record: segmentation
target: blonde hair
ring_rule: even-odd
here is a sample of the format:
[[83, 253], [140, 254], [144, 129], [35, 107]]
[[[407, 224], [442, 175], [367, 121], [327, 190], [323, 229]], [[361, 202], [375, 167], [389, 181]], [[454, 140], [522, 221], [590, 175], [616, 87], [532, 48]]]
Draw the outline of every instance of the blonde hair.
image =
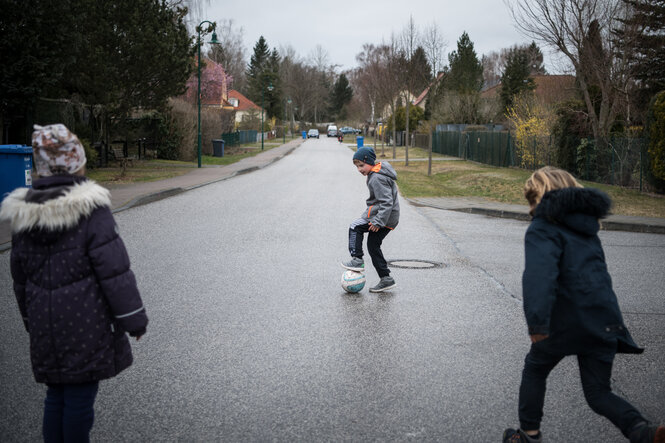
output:
[[554, 190], [572, 187], [583, 188], [570, 173], [561, 169], [547, 166], [535, 171], [527, 180], [524, 187], [524, 195], [530, 206], [530, 214], [532, 215], [545, 193]]

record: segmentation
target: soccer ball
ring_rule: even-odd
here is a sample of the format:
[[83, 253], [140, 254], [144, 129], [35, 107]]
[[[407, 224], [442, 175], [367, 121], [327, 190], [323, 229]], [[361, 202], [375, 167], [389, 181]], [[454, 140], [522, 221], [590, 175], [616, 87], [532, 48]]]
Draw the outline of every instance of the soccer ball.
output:
[[366, 281], [364, 273], [350, 270], [346, 270], [342, 276], [341, 283], [342, 287], [346, 292], [353, 293], [357, 293], [363, 289]]

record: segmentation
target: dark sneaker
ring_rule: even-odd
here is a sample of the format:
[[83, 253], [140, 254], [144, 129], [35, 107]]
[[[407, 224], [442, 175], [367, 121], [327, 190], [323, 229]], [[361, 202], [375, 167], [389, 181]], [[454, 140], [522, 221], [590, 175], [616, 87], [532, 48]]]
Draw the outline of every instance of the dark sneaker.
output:
[[356, 257], [352, 257], [351, 261], [341, 263], [342, 267], [343, 267], [350, 270], [358, 272], [363, 272], [365, 268], [364, 267], [364, 260], [361, 258]]
[[631, 443], [665, 443], [665, 426], [660, 426], [650, 425], [646, 422], [637, 426], [629, 435], [629, 439]]
[[396, 287], [396, 284], [394, 280], [391, 276], [385, 276], [387, 277], [382, 277], [377, 285], [369, 289], [370, 292], [381, 292], [386, 291], [395, 287]]
[[503, 438], [503, 443], [542, 443], [542, 433], [540, 433], [536, 436], [529, 436], [524, 432], [518, 429], [513, 429], [509, 428], [504, 431]]

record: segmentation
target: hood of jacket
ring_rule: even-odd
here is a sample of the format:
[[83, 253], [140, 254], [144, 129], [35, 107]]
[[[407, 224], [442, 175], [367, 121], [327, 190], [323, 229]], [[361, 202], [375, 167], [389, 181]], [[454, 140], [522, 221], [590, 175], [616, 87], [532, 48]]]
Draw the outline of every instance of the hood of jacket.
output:
[[81, 219], [88, 216], [98, 207], [111, 206], [110, 192], [93, 181], [88, 180], [84, 177], [69, 175], [60, 175], [40, 179], [35, 181], [32, 189], [26, 188], [20, 188], [13, 191], [3, 200], [0, 210], [0, 220], [9, 220], [13, 233], [28, 231], [39, 231], [43, 235], [49, 233], [56, 233], [76, 226]]
[[397, 174], [395, 170], [389, 162], [384, 161], [378, 163], [371, 169], [371, 173], [368, 175], [368, 179], [373, 174], [379, 174], [387, 176], [393, 180], [397, 180]]
[[571, 187], [547, 192], [543, 197], [535, 212], [534, 217], [541, 217], [553, 222], [567, 227], [572, 230], [588, 236], [596, 235], [600, 228], [599, 219], [607, 216], [611, 207], [611, 200], [607, 194], [596, 189], [586, 188], [575, 188]]

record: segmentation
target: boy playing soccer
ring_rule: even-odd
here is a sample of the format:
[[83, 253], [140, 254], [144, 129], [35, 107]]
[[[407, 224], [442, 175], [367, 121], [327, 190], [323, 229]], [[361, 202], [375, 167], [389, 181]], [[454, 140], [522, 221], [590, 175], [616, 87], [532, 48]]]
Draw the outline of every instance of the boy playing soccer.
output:
[[353, 163], [361, 174], [367, 177], [367, 184], [370, 194], [367, 200], [367, 209], [360, 218], [352, 222], [349, 229], [349, 250], [352, 257], [350, 261], [341, 263], [344, 268], [359, 272], [364, 271], [364, 265], [362, 244], [365, 232], [369, 232], [367, 246], [373, 264], [380, 278], [379, 284], [370, 288], [370, 292], [382, 292], [396, 287], [394, 279], [390, 276], [390, 272], [381, 250], [381, 244], [386, 235], [397, 226], [399, 219], [399, 204], [397, 187], [395, 181], [397, 177], [394, 168], [387, 162], [375, 162], [376, 156], [373, 150], [367, 147], [360, 147], [353, 156]]

